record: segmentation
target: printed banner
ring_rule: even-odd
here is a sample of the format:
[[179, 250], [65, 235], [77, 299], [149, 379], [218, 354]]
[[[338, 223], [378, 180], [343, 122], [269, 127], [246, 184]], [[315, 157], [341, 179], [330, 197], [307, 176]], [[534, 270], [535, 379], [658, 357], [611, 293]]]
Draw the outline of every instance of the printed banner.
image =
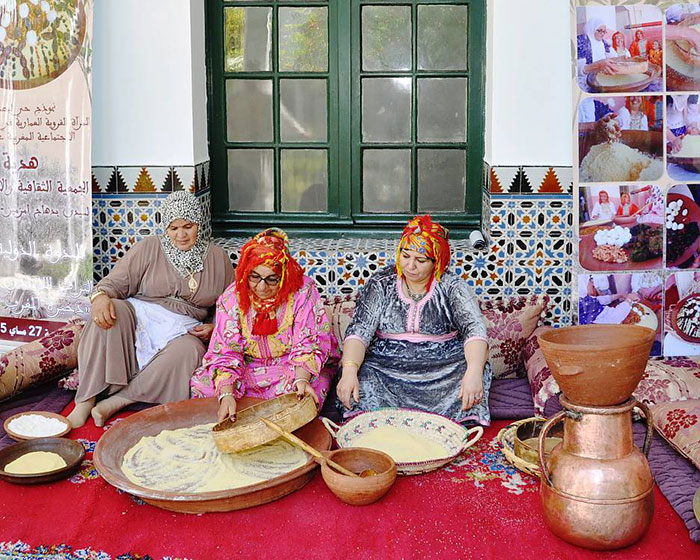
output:
[[91, 158], [91, 105], [90, 76], [92, 17], [92, 0], [0, 0], [0, 326], [0, 339], [25, 341], [44, 334], [61, 322], [89, 312], [88, 297], [92, 284]]
[[657, 329], [652, 355], [700, 355], [700, 200], [700, 172], [700, 3], [662, 0], [572, 0], [573, 91], [574, 95], [574, 181], [577, 207], [579, 323], [635, 323]]

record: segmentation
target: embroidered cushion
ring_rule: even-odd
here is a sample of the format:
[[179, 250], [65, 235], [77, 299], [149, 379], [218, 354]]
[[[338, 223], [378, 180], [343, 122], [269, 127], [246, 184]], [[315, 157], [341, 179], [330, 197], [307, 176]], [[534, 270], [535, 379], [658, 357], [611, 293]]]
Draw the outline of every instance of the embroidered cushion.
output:
[[336, 296], [332, 298], [328, 298], [324, 300], [324, 307], [329, 319], [333, 333], [341, 345], [344, 339], [345, 332], [351, 321], [355, 307], [357, 296], [356, 294], [341, 296]]
[[651, 410], [657, 431], [678, 451], [692, 462], [700, 470], [700, 399], [690, 399], [684, 401], [668, 402], [652, 406]]
[[544, 294], [537, 296], [519, 296], [510, 298], [487, 300], [480, 301], [480, 307], [485, 319], [489, 343], [489, 356], [494, 378], [526, 377], [526, 373], [522, 359], [522, 352], [526, 342], [536, 328], [547, 307], [550, 298]]
[[531, 393], [533, 398], [534, 410], [535, 415], [541, 417], [545, 416], [545, 406], [550, 398], [560, 392], [559, 386], [551, 373], [538, 342], [538, 335], [551, 329], [552, 327], [543, 326], [536, 328], [528, 338], [523, 346], [522, 357], [530, 386]]
[[58, 377], [69, 370], [77, 367], [77, 352], [80, 335], [84, 325], [84, 321], [76, 321], [67, 324], [44, 337], [20, 346], [13, 350], [0, 356], [0, 400], [8, 399], [19, 393], [30, 386]]
[[681, 357], [658, 359], [649, 360], [644, 374], [634, 394], [637, 399], [650, 406], [667, 402], [700, 398], [700, 357], [685, 358]]

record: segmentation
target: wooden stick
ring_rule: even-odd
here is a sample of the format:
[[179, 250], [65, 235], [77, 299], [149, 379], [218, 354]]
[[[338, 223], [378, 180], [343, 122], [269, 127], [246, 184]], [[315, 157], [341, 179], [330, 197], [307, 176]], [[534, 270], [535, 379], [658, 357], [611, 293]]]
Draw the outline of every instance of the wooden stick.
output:
[[353, 477], [359, 477], [359, 475], [349, 470], [324, 456], [317, 450], [293, 434], [283, 429], [273, 422], [261, 416], [260, 420], [267, 426], [279, 434], [291, 443], [299, 447], [308, 453], [327, 462], [330, 467], [345, 475]]

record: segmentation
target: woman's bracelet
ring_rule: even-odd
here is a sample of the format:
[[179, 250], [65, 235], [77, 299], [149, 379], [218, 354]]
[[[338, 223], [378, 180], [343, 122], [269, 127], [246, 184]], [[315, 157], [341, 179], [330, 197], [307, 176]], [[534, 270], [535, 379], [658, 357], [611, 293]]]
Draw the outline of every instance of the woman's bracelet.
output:
[[233, 397], [233, 393], [231, 392], [223, 392], [218, 395], [218, 402], [221, 403], [221, 401], [225, 398], [230, 396]]
[[310, 381], [306, 379], [300, 378], [298, 378], [294, 380], [292, 384], [294, 388], [297, 388], [297, 384], [300, 382], [304, 382], [310, 385]]
[[352, 360], [344, 360], [340, 363], [343, 367], [348, 366], [353, 366], [358, 370], [359, 370], [361, 365], [359, 362]]
[[92, 293], [89, 297], [90, 302], [93, 303], [95, 299], [101, 295], [107, 295], [104, 291], [100, 290], [95, 291], [97, 292]]

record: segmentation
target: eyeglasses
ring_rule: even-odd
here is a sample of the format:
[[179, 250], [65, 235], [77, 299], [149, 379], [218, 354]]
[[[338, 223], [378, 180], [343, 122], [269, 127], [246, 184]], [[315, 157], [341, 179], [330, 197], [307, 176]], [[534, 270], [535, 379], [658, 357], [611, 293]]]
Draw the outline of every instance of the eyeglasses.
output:
[[605, 34], [607, 32], [607, 28], [605, 27], [600, 27], [602, 28], [598, 28], [594, 31], [601, 34]]
[[257, 286], [263, 280], [267, 286], [272, 287], [277, 286], [280, 282], [280, 278], [274, 275], [263, 277], [256, 273], [252, 273], [247, 276], [248, 282], [253, 286]]

